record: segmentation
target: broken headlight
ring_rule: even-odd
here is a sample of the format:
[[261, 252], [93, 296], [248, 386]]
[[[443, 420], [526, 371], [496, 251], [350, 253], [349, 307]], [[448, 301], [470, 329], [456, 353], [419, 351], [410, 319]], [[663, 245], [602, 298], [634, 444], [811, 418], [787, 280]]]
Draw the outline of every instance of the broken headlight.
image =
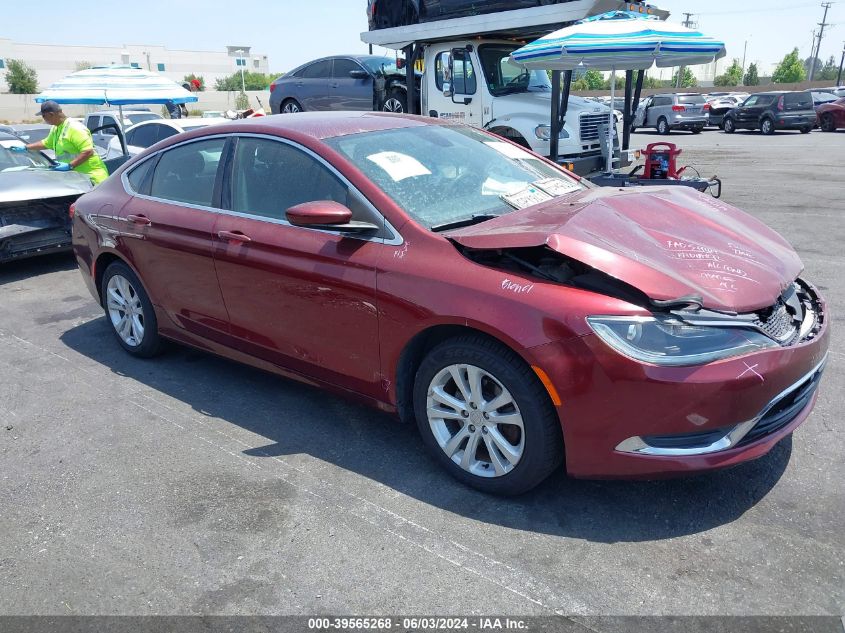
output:
[[618, 352], [637, 361], [664, 366], [681, 366], [698, 365], [779, 346], [775, 341], [756, 331], [740, 327], [693, 326], [671, 317], [639, 317], [593, 316], [587, 318], [589, 325], [600, 338]]

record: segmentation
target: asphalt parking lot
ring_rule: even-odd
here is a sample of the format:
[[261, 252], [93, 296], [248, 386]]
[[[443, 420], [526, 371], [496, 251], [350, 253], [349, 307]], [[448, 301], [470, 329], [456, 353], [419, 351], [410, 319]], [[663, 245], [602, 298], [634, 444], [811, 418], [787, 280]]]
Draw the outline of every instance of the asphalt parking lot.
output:
[[[425, 452], [416, 431], [381, 413], [307, 387], [183, 347], [172, 346], [166, 355], [146, 362], [126, 355], [115, 341], [69, 255], [43, 257], [0, 267], [0, 614], [469, 614], [473, 613], [621, 615], [625, 614], [840, 615], [845, 613], [844, 459], [845, 344], [839, 334], [845, 312], [845, 233], [842, 167], [845, 163], [845, 133], [724, 134], [714, 130], [696, 136], [679, 132], [668, 138], [685, 149], [680, 161], [724, 179], [724, 200], [745, 209], [787, 237], [806, 264], [806, 276], [825, 293], [836, 331], [817, 407], [807, 422], [763, 459], [727, 471], [680, 480], [652, 482], [593, 482], [569, 480], [560, 472], [530, 494], [514, 499], [491, 498], [455, 483]], [[668, 139], [653, 134], [636, 133], [634, 146]]]

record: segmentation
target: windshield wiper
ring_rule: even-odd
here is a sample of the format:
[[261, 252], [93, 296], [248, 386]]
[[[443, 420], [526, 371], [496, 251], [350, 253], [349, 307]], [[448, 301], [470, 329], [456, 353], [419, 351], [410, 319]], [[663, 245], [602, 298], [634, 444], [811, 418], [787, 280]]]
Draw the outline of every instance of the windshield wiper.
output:
[[437, 232], [455, 228], [459, 228], [476, 224], [495, 218], [500, 216], [497, 214], [476, 214], [469, 217], [441, 224], [432, 226], [430, 231]]

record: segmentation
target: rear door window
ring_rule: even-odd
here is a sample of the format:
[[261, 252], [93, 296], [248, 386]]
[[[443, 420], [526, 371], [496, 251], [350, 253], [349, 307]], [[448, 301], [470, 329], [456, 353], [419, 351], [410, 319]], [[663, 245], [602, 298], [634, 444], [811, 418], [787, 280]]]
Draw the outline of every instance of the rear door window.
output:
[[313, 79], [328, 78], [331, 76], [332, 68], [332, 60], [324, 60], [313, 64], [302, 70], [298, 75], [299, 77], [307, 79]]
[[212, 206], [214, 187], [221, 157], [226, 142], [226, 138], [215, 138], [180, 145], [164, 151], [161, 155], [152, 177], [150, 192], [151, 196], [170, 201], [208, 207]]
[[784, 95], [784, 106], [785, 110], [811, 110], [814, 106], [811, 93], [807, 92], [802, 92], [800, 93], [788, 93]]

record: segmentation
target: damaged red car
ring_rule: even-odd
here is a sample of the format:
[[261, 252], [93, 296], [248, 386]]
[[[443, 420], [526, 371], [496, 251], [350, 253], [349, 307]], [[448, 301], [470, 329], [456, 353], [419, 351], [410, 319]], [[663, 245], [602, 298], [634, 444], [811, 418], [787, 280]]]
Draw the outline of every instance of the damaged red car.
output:
[[162, 339], [171, 339], [292, 378], [354, 396], [415, 423], [435, 459], [461, 481], [485, 491], [512, 495], [532, 488], [563, 463], [569, 475], [582, 478], [657, 477], [726, 467], [762, 456], [806, 419], [815, 402], [828, 348], [830, 318], [820, 293], [803, 276], [801, 259], [780, 235], [736, 208], [684, 187], [598, 188], [511, 143], [477, 129], [426, 118], [375, 113], [306, 113], [220, 125], [166, 139], [138, 156], [74, 206], [73, 237], [78, 266], [119, 342], [129, 353], [146, 357], [160, 352]]

